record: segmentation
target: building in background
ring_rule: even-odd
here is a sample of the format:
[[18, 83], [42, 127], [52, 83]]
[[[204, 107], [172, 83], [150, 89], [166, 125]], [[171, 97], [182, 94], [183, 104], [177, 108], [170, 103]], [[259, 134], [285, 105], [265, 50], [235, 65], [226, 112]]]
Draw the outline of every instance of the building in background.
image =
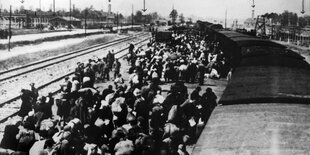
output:
[[[27, 11], [26, 9], [25, 14], [12, 14], [11, 19], [11, 28], [14, 29], [42, 29], [49, 28], [52, 26], [56, 28], [67, 28], [70, 23], [72, 28], [84, 28], [85, 26], [85, 15], [80, 13], [79, 15], [75, 15], [71, 16], [71, 17], [54, 14], [53, 12], [39, 12]], [[111, 12], [110, 15], [108, 12], [98, 11], [96, 16], [89, 14], [86, 18], [87, 28], [100, 28], [112, 26], [115, 26], [115, 22], [116, 14]], [[8, 29], [9, 27], [10, 20], [10, 16], [7, 12], [6, 14], [3, 13], [0, 17], [0, 29]]]
[[[24, 14], [19, 14], [15, 15], [12, 15], [11, 18], [11, 28], [16, 29], [21, 29], [26, 27], [27, 21], [27, 16]], [[0, 29], [7, 29], [9, 28], [10, 16], [6, 15], [4, 16], [0, 16]]]
[[[87, 28], [102, 28], [106, 27], [115, 26], [114, 19], [115, 21], [116, 15], [113, 13], [109, 14], [108, 12], [101, 12], [100, 16], [87, 16], [86, 19], [86, 24]], [[85, 17], [83, 18], [81, 18], [81, 27], [84, 28], [85, 28]]]
[[256, 18], [249, 18], [245, 20], [243, 26], [243, 28], [247, 30], [247, 31], [251, 31], [255, 30], [256, 20]]
[[53, 18], [48, 21], [50, 25], [56, 28], [67, 28], [69, 24], [73, 28], [81, 28], [81, 24], [82, 22], [81, 20], [74, 17], [55, 17]]
[[238, 19], [234, 19], [236, 20], [233, 20], [233, 22], [231, 26], [231, 29], [234, 30], [242, 29], [243, 28], [243, 24], [239, 24], [239, 23]]

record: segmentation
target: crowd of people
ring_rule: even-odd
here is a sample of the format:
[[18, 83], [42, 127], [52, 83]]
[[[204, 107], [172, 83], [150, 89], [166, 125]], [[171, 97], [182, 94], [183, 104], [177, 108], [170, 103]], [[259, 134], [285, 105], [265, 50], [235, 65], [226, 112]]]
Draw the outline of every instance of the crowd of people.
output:
[[7, 39], [12, 37], [12, 31], [0, 29], [0, 39]]
[[[131, 44], [127, 58], [129, 67], [129, 79], [124, 80], [121, 70], [121, 64], [111, 51], [103, 58], [90, 59], [87, 63], [78, 63], [73, 78], [66, 77], [61, 85], [60, 94], [56, 99], [50, 92], [46, 97], [39, 94], [33, 82], [30, 89], [23, 89], [21, 97], [22, 103], [19, 115], [21, 119], [11, 123], [6, 126], [1, 144], [2, 152], [7, 152], [15, 154], [46, 155], [75, 155], [97, 155], [102, 154], [133, 155], [184, 155], [188, 154], [185, 146], [196, 143], [197, 137], [197, 124], [206, 123], [213, 110], [217, 105], [217, 97], [210, 87], [203, 91], [199, 85], [204, 85], [205, 77], [214, 78], [219, 78], [223, 76], [222, 71], [226, 66], [224, 57], [217, 44], [205, 40], [203, 36], [190, 32], [185, 33], [174, 33], [172, 43], [159, 43], [151, 41], [146, 49], [137, 49]], [[98, 82], [105, 82], [113, 80], [113, 84], [108, 85], [106, 89], [100, 91], [94, 84]], [[170, 83], [171, 86], [167, 96], [163, 96], [162, 83]], [[190, 93], [184, 83], [198, 83], [198, 87]], [[55, 103], [57, 107], [57, 114], [55, 115], [52, 108]], [[109, 76], [113, 71], [113, 78]]]

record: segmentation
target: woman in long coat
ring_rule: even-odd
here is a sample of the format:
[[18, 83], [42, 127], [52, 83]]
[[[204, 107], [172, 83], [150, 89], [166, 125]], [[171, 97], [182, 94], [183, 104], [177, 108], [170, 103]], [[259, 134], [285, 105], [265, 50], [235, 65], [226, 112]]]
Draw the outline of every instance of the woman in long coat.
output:
[[32, 98], [33, 94], [32, 96], [32, 91], [26, 89], [22, 89], [21, 91], [22, 95], [21, 93], [21, 98], [22, 102], [21, 107], [18, 114], [20, 117], [24, 117], [28, 115], [28, 112], [32, 111]]

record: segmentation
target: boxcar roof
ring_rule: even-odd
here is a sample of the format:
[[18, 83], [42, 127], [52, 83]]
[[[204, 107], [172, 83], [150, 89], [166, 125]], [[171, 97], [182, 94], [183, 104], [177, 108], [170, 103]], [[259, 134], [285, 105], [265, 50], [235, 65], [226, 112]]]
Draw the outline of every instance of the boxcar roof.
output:
[[271, 41], [270, 40], [262, 39], [252, 36], [244, 34], [238, 32], [230, 31], [218, 31], [219, 34], [223, 36], [221, 37], [228, 38], [233, 42], [235, 42], [238, 46], [242, 47], [245, 46], [255, 46], [253, 45], [260, 46], [272, 46], [277, 47], [286, 48], [285, 46]]
[[231, 38], [232, 40], [233, 41], [237, 43], [240, 47], [249, 46], [271, 46], [275, 47], [286, 48], [286, 46], [273, 42], [269, 40], [266, 40], [258, 38], [251, 38], [241, 37], [237, 37], [235, 38]]
[[[309, 65], [302, 63], [293, 63], [291, 60], [291, 63], [276, 62], [269, 60], [265, 56], [260, 59], [248, 59], [246, 63], [243, 59], [243, 61], [239, 67], [233, 72], [232, 77], [227, 86], [225, 90], [223, 95], [220, 100], [220, 103], [224, 105], [257, 103], [259, 102], [270, 103], [274, 102], [285, 103], [297, 102], [299, 103], [310, 104], [310, 70]], [[284, 61], [288, 59], [283, 59]], [[295, 59], [296, 61], [299, 59]]]
[[240, 47], [245, 47], [240, 49], [240, 51], [243, 57], [235, 70], [229, 83], [220, 101], [223, 104], [233, 104], [265, 102], [295, 102], [297, 100], [303, 103], [310, 104], [310, 65], [305, 61], [303, 57], [291, 51], [286, 49], [286, 47], [277, 43], [267, 40], [265, 40], [250, 36], [241, 34], [237, 32], [225, 31], [218, 31], [225, 43], [222, 45], [231, 46], [236, 45]]
[[240, 33], [233, 31], [219, 31], [217, 32], [229, 38], [240, 37], [254, 37], [249, 35], [248, 35], [241, 33]]
[[310, 154], [310, 122], [310, 108], [308, 105], [292, 104], [280, 104], [275, 103], [271, 104], [258, 104], [242, 105], [220, 106], [215, 108], [197, 143], [196, 144], [192, 154], [195, 155], [209, 155], [218, 154], [222, 155], [243, 154], [261, 154], [265, 155], [270, 154], [288, 155], [295, 154]]

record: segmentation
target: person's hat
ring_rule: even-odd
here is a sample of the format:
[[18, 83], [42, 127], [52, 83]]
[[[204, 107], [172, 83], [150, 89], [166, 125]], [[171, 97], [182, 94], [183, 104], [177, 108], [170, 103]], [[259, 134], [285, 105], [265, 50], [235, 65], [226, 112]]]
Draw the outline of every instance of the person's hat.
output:
[[66, 127], [65, 125], [63, 130], [66, 131], [71, 131], [71, 126], [70, 125], [66, 125]]
[[67, 139], [68, 140], [70, 138], [71, 134], [71, 132], [67, 131], [66, 130], [63, 134], [63, 139]]
[[34, 116], [35, 112], [34, 114], [34, 111], [29, 111], [28, 114], [28, 116]]
[[105, 107], [109, 106], [109, 105], [108, 101], [102, 100], [101, 103], [100, 109], [103, 109]]
[[156, 95], [153, 101], [154, 105], [155, 103], [158, 104], [162, 104], [164, 102], [165, 98], [161, 95]]
[[140, 96], [141, 94], [141, 90], [137, 88], [136, 88], [133, 93], [135, 97], [136, 96]]
[[128, 113], [126, 120], [127, 118], [127, 122], [129, 122], [136, 121], [136, 117], [132, 114], [130, 113]]
[[141, 116], [140, 115], [137, 119], [138, 122], [144, 122], [146, 120]]

